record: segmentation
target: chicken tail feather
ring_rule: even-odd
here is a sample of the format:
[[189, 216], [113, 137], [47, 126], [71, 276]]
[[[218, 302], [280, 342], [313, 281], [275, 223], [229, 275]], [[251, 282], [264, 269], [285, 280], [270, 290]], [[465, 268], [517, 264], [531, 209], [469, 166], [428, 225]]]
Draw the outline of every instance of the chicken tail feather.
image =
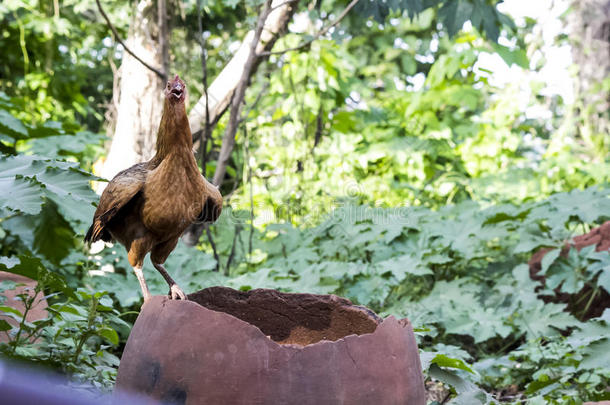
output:
[[89, 228], [84, 238], [84, 242], [88, 244], [92, 243], [93, 227], [93, 223]]
[[90, 244], [97, 241], [101, 239], [105, 241], [110, 241], [110, 236], [104, 228], [104, 226], [99, 219], [96, 219], [90, 227], [84, 239], [86, 243]]

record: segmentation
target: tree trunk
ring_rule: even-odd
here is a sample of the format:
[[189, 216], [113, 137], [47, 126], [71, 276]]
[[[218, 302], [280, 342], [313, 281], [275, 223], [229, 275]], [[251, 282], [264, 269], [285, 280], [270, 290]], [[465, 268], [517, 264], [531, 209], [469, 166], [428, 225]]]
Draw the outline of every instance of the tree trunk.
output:
[[[120, 171], [132, 165], [149, 159], [154, 155], [157, 129], [160, 121], [163, 103], [162, 92], [165, 84], [158, 76], [125, 51], [120, 69], [120, 91], [116, 125], [110, 149], [102, 170], [102, 177], [110, 179]], [[168, 43], [168, 30], [159, 27], [159, 23], [168, 21], [158, 17], [154, 0], [140, 0], [135, 4], [134, 15], [126, 43], [129, 48], [143, 60], [152, 65], [167, 67], [168, 61], [167, 46], [161, 46]], [[164, 0], [160, 0], [160, 6], [164, 7]], [[159, 32], [165, 32], [165, 37]]]
[[574, 0], [572, 4], [572, 12], [569, 17], [569, 23], [572, 33], [571, 37], [574, 62], [578, 69], [575, 92], [576, 102], [579, 117], [578, 134], [592, 151], [604, 160], [610, 146], [607, 135], [610, 131], [610, 100], [609, 93], [601, 88], [600, 84], [610, 76], [610, 0]]

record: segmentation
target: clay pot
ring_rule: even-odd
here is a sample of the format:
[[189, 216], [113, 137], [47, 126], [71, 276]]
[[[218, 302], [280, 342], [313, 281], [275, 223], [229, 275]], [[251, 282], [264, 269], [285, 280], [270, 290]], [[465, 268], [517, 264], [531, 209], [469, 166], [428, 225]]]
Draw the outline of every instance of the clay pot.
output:
[[[591, 303], [589, 299], [594, 287], [588, 282], [582, 289], [574, 294], [565, 293], [556, 288], [553, 295], [538, 295], [544, 302], [563, 303], [567, 304], [566, 311], [570, 312], [582, 321], [601, 316], [606, 308], [610, 308], [610, 292], [602, 287]], [[563, 257], [567, 257], [570, 249], [575, 248], [579, 250], [590, 245], [595, 245], [598, 252], [610, 250], [610, 220], [598, 227], [593, 229], [586, 234], [573, 237], [573, 243], [565, 243], [560, 254]], [[542, 260], [547, 253], [553, 249], [547, 248], [542, 248], [533, 254], [529, 262], [529, 267], [530, 277], [544, 286], [546, 279], [543, 275], [538, 274], [541, 270]]]
[[[26, 277], [8, 272], [0, 271], [0, 281], [11, 281], [24, 285], [18, 286], [14, 289], [5, 291], [1, 294], [7, 298], [2, 304], [19, 310], [23, 315], [25, 308], [23, 303], [17, 296], [26, 292], [30, 297], [34, 296], [34, 291], [38, 282]], [[46, 318], [48, 314], [46, 309], [48, 305], [41, 293], [28, 313], [26, 317], [26, 321], [31, 322]], [[15, 319], [4, 315], [0, 315], [0, 319], [7, 321], [13, 328], [19, 324]], [[1, 332], [0, 337], [0, 342], [5, 343], [9, 341], [7, 334]]]
[[117, 388], [146, 394], [160, 400], [184, 404], [425, 404], [425, 394], [418, 351], [411, 325], [408, 320], [391, 317], [382, 320], [368, 309], [352, 305], [350, 301], [332, 295], [286, 294], [271, 290], [238, 291], [222, 287], [214, 287], [189, 295], [189, 301], [173, 301], [157, 295], [144, 305], [127, 342], [118, 372]]

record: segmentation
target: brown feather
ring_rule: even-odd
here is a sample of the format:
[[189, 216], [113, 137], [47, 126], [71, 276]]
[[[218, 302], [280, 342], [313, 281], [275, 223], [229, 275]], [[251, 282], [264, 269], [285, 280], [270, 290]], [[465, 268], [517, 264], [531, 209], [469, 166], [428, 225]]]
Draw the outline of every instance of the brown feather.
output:
[[141, 190], [145, 183], [148, 170], [149, 162], [135, 165], [118, 173], [109, 183], [101, 195], [100, 200], [93, 219], [93, 223], [85, 237], [85, 241], [90, 243], [98, 241], [101, 237], [105, 227], [120, 209], [124, 206]]

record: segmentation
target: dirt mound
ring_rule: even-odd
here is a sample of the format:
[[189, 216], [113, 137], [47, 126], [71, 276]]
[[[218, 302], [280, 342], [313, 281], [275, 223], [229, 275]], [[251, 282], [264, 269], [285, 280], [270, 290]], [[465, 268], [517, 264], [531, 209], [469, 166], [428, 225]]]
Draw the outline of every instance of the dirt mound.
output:
[[[587, 283], [580, 291], [574, 294], [561, 293], [557, 288], [554, 295], [539, 295], [546, 302], [564, 303], [568, 304], [567, 310], [582, 320], [586, 320], [596, 317], [601, 316], [605, 309], [610, 307], [610, 294], [602, 287], [596, 294], [594, 288]], [[563, 257], [567, 257], [569, 250], [573, 248], [580, 250], [587, 246], [596, 245], [596, 251], [610, 250], [610, 221], [606, 221], [602, 226], [592, 229], [589, 233], [572, 238], [574, 243], [566, 243], [560, 254]], [[548, 248], [544, 248], [535, 252], [529, 262], [530, 277], [544, 285], [545, 281], [545, 277], [539, 274], [543, 257], [552, 249]], [[592, 294], [595, 295], [589, 304]]]

